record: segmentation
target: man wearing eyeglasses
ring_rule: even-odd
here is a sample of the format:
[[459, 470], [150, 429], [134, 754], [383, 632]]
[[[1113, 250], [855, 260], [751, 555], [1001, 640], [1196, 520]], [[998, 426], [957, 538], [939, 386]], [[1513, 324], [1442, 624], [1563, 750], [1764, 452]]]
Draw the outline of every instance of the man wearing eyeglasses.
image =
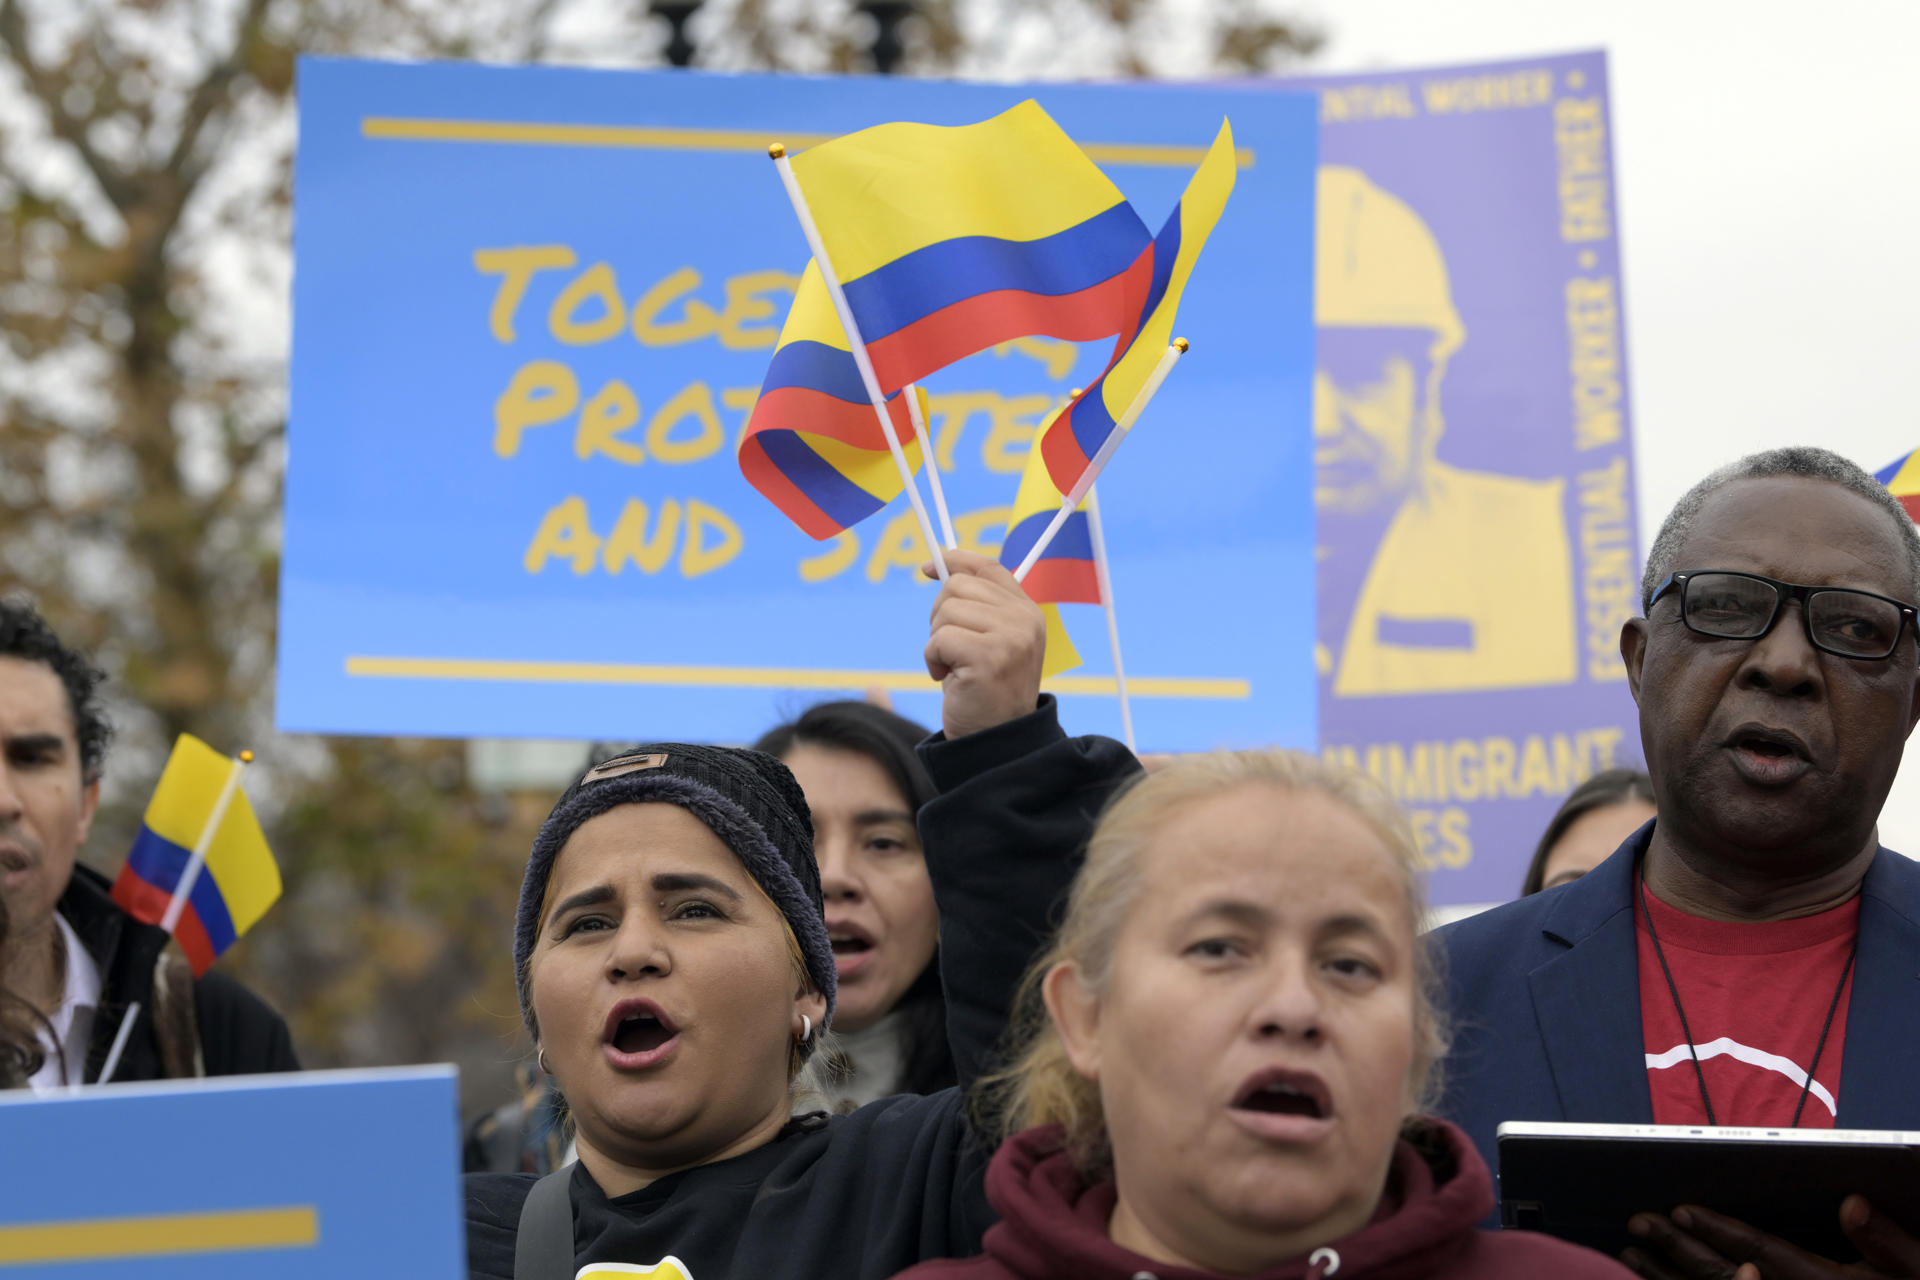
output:
[[[1920, 866], [1878, 844], [1877, 820], [1920, 712], [1920, 534], [1899, 504], [1865, 471], [1825, 450], [1793, 447], [1750, 456], [1703, 479], [1669, 513], [1647, 558], [1642, 617], [1627, 621], [1620, 638], [1660, 814], [1585, 878], [1442, 929], [1456, 1034], [1445, 1114], [1466, 1127], [1492, 1165], [1496, 1125], [1506, 1120], [1920, 1129]], [[1700, 1212], [1641, 1214], [1629, 1263], [1647, 1277], [1729, 1277], [1762, 1280], [1920, 1274], [1920, 1243], [1855, 1197], [1844, 1206], [1841, 1223], [1877, 1270], [1849, 1269], [1805, 1255], [1749, 1226]]]

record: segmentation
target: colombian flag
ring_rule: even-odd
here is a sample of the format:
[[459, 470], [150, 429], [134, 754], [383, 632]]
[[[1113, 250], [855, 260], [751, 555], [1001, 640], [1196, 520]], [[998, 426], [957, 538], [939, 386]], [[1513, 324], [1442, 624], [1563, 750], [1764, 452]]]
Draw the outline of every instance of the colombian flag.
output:
[[1235, 182], [1236, 164], [1230, 124], [1224, 120], [1216, 139], [1151, 248], [1151, 271], [1138, 290], [1129, 290], [1129, 319], [1106, 371], [1075, 400], [1041, 439], [1039, 446], [1054, 484], [1062, 493], [1070, 492], [1144, 384], [1171, 342], [1180, 297], [1209, 234], [1220, 217]]
[[[1102, 604], [1096, 569], [1085, 501], [1071, 514], [1022, 583], [1030, 597], [1041, 603]], [[1049, 477], [1040, 450], [1036, 447], [1029, 452], [1000, 556], [1001, 563], [1010, 570], [1017, 569], [1059, 511], [1065, 497]], [[1053, 421], [1052, 417], [1041, 427], [1041, 435]]]
[[[1031, 598], [1040, 604], [1048, 626], [1042, 679], [1075, 669], [1082, 661], [1063, 623], [1059, 603], [1102, 604], [1094, 561], [1088, 516], [1084, 504], [1067, 520], [1022, 584]], [[1036, 447], [1029, 454], [1000, 556], [1001, 564], [1015, 570], [1062, 506], [1063, 496], [1051, 483]]]
[[[140, 830], [112, 892], [113, 900], [137, 919], [150, 924], [161, 924], [193, 852], [204, 836], [229, 778], [241, 765], [185, 733], [177, 741], [150, 802]], [[173, 934], [198, 977], [266, 912], [282, 891], [278, 869], [244, 792], [236, 786], [206, 845], [205, 863], [193, 881]]]
[[1884, 485], [1916, 522], [1920, 522], [1920, 449], [1901, 458], [1875, 474], [1875, 478]]
[[[738, 458], [745, 478], [811, 537], [827, 540], [878, 511], [903, 490], [902, 481], [817, 264], [808, 262], [741, 442]], [[889, 399], [889, 414], [911, 470], [920, 468], [921, 451], [904, 396], [896, 394]], [[921, 397], [922, 421], [926, 419], [925, 392], [915, 391]]]
[[1081, 666], [1082, 660], [1066, 629], [1058, 604], [1042, 603], [1041, 608], [1046, 621], [1046, 644], [1043, 665], [1042, 679], [1046, 680]]
[[889, 393], [995, 343], [1033, 334], [1083, 342], [1121, 333], [1150, 282], [1153, 265], [1151, 235], [1122, 194], [1035, 101], [1028, 100], [987, 121], [957, 128], [898, 122], [870, 128], [806, 149], [791, 163], [884, 393]]

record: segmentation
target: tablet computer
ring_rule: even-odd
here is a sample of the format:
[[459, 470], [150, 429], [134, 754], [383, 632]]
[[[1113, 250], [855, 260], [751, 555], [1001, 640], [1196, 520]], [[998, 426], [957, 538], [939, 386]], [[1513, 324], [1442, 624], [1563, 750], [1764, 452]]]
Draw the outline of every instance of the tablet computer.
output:
[[1638, 1212], [1667, 1212], [1685, 1203], [1726, 1214], [1826, 1258], [1852, 1262], [1860, 1257], [1840, 1228], [1838, 1210], [1845, 1197], [1856, 1192], [1910, 1231], [1920, 1231], [1920, 1132], [1897, 1131], [1507, 1122], [1496, 1131], [1502, 1225], [1545, 1233], [1616, 1256], [1635, 1242], [1627, 1233], [1627, 1221]]

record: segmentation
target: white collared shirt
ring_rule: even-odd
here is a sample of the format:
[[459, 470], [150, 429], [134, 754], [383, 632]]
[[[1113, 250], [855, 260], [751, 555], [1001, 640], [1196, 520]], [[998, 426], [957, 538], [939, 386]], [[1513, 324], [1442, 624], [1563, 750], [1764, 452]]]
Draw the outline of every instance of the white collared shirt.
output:
[[[65, 948], [65, 985], [61, 1003], [49, 1021], [53, 1037], [49, 1039], [47, 1027], [40, 1028], [39, 1039], [47, 1057], [40, 1070], [29, 1079], [28, 1086], [40, 1094], [83, 1083], [94, 1017], [101, 997], [101, 978], [98, 966], [64, 916], [54, 913]], [[62, 1073], [62, 1053], [66, 1070]]]

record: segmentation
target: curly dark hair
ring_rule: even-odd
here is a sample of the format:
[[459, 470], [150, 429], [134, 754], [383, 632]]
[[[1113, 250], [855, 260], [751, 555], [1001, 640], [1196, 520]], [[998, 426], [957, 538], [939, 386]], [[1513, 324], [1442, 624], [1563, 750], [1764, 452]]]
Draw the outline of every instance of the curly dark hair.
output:
[[99, 695], [105, 676], [83, 653], [64, 644], [50, 625], [27, 599], [16, 597], [0, 597], [0, 656], [46, 665], [58, 676], [65, 690], [77, 741], [83, 778], [88, 783], [99, 779], [113, 731]]

